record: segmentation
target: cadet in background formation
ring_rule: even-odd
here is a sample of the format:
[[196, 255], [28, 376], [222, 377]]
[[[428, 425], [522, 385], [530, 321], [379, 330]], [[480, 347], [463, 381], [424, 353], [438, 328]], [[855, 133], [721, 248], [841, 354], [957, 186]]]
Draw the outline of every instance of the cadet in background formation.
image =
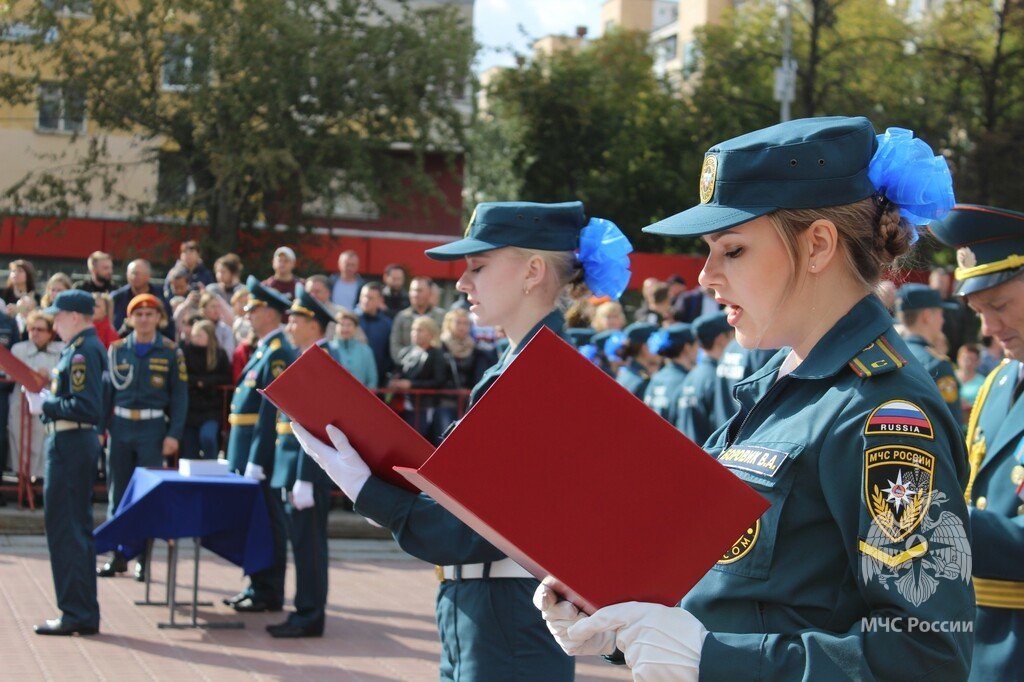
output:
[[716, 370], [717, 381], [715, 399], [715, 410], [727, 420], [739, 410], [739, 404], [733, 394], [733, 388], [737, 382], [751, 375], [765, 365], [776, 353], [778, 349], [744, 349], [734, 337], [725, 348]]
[[[182, 351], [175, 343], [157, 332], [167, 322], [163, 303], [151, 294], [139, 294], [128, 304], [126, 322], [133, 330], [128, 336], [113, 343], [108, 350], [113, 398], [112, 415], [109, 426], [109, 448], [107, 456], [108, 519], [114, 516], [135, 467], [163, 467], [165, 457], [176, 453], [181, 440], [188, 406], [188, 379]], [[116, 550], [111, 560], [96, 571], [99, 577], [109, 577], [127, 570], [127, 558]], [[136, 564], [136, 580], [144, 580], [144, 558]]]
[[718, 363], [734, 332], [727, 322], [725, 313], [720, 312], [701, 316], [692, 321], [692, 329], [702, 349], [695, 368], [687, 375], [681, 387], [677, 404], [676, 427], [698, 445], [703, 445], [715, 430], [734, 414], [735, 410], [726, 413], [719, 410], [716, 405], [717, 369]]
[[1024, 214], [988, 206], [958, 205], [943, 222], [932, 224], [931, 231], [943, 242], [957, 249], [957, 265], [954, 276], [959, 283], [958, 292], [981, 318], [983, 335], [994, 337], [1003, 345], [1006, 358], [988, 377], [980, 389], [969, 420], [966, 440], [970, 465], [970, 477], [966, 493], [971, 515], [974, 584], [978, 608], [974, 631], [974, 656], [970, 679], [980, 681], [1020, 679], [1024, 664], [1024, 507], [1016, 489], [1024, 480], [1024, 335]]
[[943, 302], [939, 292], [923, 284], [907, 284], [898, 289], [896, 301], [896, 319], [904, 328], [903, 337], [915, 359], [919, 361], [935, 382], [951, 413], [958, 422], [962, 419], [960, 399], [960, 385], [953, 365], [947, 356], [936, 350], [936, 344], [945, 344], [942, 331], [945, 310], [956, 311], [959, 307], [954, 303]]
[[286, 561], [286, 523], [280, 492], [271, 490], [268, 479], [273, 477], [277, 432], [277, 409], [257, 391], [264, 388], [295, 359], [295, 350], [284, 334], [282, 323], [291, 301], [250, 276], [245, 284], [252, 296], [245, 308], [246, 315], [259, 341], [243, 370], [232, 399], [229, 420], [231, 426], [227, 450], [228, 463], [232, 470], [261, 483], [269, 514], [274, 548], [274, 560], [272, 566], [250, 576], [250, 585], [235, 597], [224, 599], [224, 603], [241, 612], [279, 611], [283, 608]]
[[[302, 451], [292, 432], [290, 419], [282, 412], [278, 418], [275, 460], [270, 485], [283, 502], [289, 537], [293, 550], [295, 574], [294, 610], [283, 623], [266, 626], [266, 630], [275, 638], [319, 637], [323, 634], [327, 599], [329, 562], [327, 528], [331, 483], [325, 472]], [[286, 332], [300, 354], [317, 344], [330, 354], [326, 331], [333, 320], [329, 311], [299, 283], [289, 311]], [[376, 371], [367, 376], [376, 382]]]
[[695, 366], [697, 354], [697, 343], [690, 324], [684, 323], [677, 323], [653, 333], [647, 342], [650, 351], [666, 359], [663, 367], [652, 376], [644, 395], [644, 402], [653, 410], [675, 426], [677, 419], [677, 408], [683, 382], [687, 375]]
[[54, 328], [66, 345], [54, 370], [51, 387], [38, 393], [26, 393], [31, 414], [41, 415], [47, 431], [44, 491], [44, 516], [46, 536], [60, 617], [35, 626], [35, 633], [42, 635], [98, 634], [100, 617], [96, 591], [95, 556], [91, 497], [101, 451], [100, 434], [105, 423], [103, 414], [107, 361], [105, 350], [91, 322], [95, 303], [91, 294], [79, 289], [59, 293], [51, 306], [42, 311], [54, 318]]
[[705, 449], [772, 504], [675, 608], [639, 601], [606, 606], [587, 616], [543, 586], [534, 597], [556, 639], [570, 653], [616, 655], [632, 668], [637, 680], [858, 680], [912, 677], [952, 681], [966, 678], [971, 662], [975, 613], [967, 510], [961, 494], [966, 479], [958, 420], [952, 418], [930, 376], [914, 361], [873, 290], [879, 276], [916, 241], [915, 227], [943, 217], [954, 204], [949, 166], [909, 131], [893, 128], [878, 137], [866, 118], [826, 117], [790, 121], [720, 143], [707, 152], [701, 174], [699, 205], [645, 229], [657, 235], [702, 236], [711, 249], [699, 281], [727, 306], [727, 320], [746, 347], [788, 348], [734, 388], [741, 410], [705, 444]]
[[651, 361], [652, 357], [647, 345], [648, 338], [658, 329], [656, 325], [644, 322], [636, 322], [624, 328], [625, 342], [618, 348], [617, 355], [623, 362], [616, 375], [616, 381], [638, 398], [642, 400], [650, 379], [650, 374], [647, 366]]

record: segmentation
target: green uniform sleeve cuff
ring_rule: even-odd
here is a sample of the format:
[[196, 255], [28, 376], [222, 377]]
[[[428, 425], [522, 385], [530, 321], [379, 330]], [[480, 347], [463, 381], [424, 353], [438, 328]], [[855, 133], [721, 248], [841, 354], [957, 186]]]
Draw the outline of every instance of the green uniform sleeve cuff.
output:
[[699, 678], [712, 680], [721, 679], [762, 679], [762, 651], [766, 636], [761, 634], [715, 633], [710, 632], [706, 635], [701, 652]]
[[365, 484], [354, 502], [354, 510], [361, 515], [374, 521], [384, 527], [390, 529], [393, 521], [402, 516], [401, 511], [409, 506], [415, 498], [416, 494], [390, 484], [375, 476], [371, 475]]

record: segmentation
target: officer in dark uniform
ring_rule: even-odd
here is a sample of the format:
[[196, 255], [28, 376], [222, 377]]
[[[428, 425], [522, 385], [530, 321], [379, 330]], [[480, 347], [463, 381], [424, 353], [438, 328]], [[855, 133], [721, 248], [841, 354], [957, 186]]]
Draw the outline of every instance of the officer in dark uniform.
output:
[[263, 398], [258, 389], [264, 388], [295, 359], [295, 350], [285, 335], [282, 323], [291, 301], [278, 292], [263, 285], [251, 275], [245, 284], [252, 296], [245, 309], [246, 315], [259, 341], [243, 370], [232, 399], [229, 417], [230, 429], [227, 451], [228, 464], [232, 470], [261, 483], [270, 518], [274, 550], [274, 561], [271, 567], [250, 576], [250, 585], [241, 593], [223, 602], [242, 612], [280, 611], [283, 606], [286, 563], [286, 523], [280, 492], [272, 490], [268, 481], [273, 475], [277, 434], [277, 411], [273, 404]]
[[943, 310], [956, 311], [960, 308], [956, 303], [942, 301], [941, 293], [923, 284], [910, 283], [903, 286], [897, 291], [896, 306], [896, 319], [904, 328], [903, 337], [915, 359], [920, 363], [934, 380], [951, 413], [958, 422], [963, 418], [960, 400], [960, 384], [953, 365], [947, 356], [934, 349], [933, 343], [942, 336]]
[[[4, 435], [0, 439], [0, 472], [9, 467], [17, 471], [19, 452], [9, 452], [9, 444], [6, 436], [9, 426], [9, 402], [12, 398], [13, 383], [5, 382], [0, 384], [0, 434]], [[19, 340], [20, 332], [16, 320], [0, 309], [0, 344], [9, 349]], [[0, 506], [5, 506], [5, 500], [0, 494]], [[0, 371], [0, 379], [8, 379], [7, 375]], [[16, 424], [13, 428], [18, 428]]]
[[642, 361], [650, 361], [651, 354], [647, 346], [647, 339], [658, 329], [658, 325], [642, 322], [636, 322], [624, 328], [623, 332], [626, 337], [626, 342], [619, 347], [618, 354], [624, 364], [619, 368], [616, 377], [616, 381], [630, 391], [633, 395], [642, 400], [650, 379], [650, 374]]
[[697, 444], [702, 445], [716, 429], [733, 415], [724, 413], [716, 406], [717, 372], [718, 362], [732, 337], [732, 329], [727, 323], [726, 314], [721, 312], [697, 317], [692, 324], [692, 329], [702, 349], [695, 368], [687, 375], [682, 384], [677, 405], [676, 427]]
[[644, 395], [644, 402], [652, 409], [675, 426], [677, 418], [677, 407], [683, 382], [687, 375], [695, 366], [697, 354], [697, 344], [690, 323], [676, 323], [652, 334], [648, 341], [649, 350], [666, 359], [665, 365], [652, 376]]
[[[331, 481], [322, 468], [303, 452], [292, 432], [290, 419], [281, 412], [277, 425], [277, 437], [274, 466], [270, 486], [284, 501], [284, 510], [293, 551], [295, 574], [295, 612], [290, 614], [285, 622], [265, 627], [274, 638], [318, 637], [323, 635], [328, 587], [328, 570], [329, 564], [327, 526], [330, 503]], [[286, 332], [300, 354], [316, 344], [330, 354], [329, 342], [325, 336], [327, 328], [334, 320], [330, 312], [300, 284], [296, 287], [295, 298], [290, 307]]]
[[59, 293], [45, 314], [54, 316], [54, 328], [66, 345], [54, 370], [50, 390], [26, 394], [32, 414], [41, 414], [47, 431], [44, 494], [45, 528], [60, 617], [36, 626], [35, 633], [43, 635], [97, 634], [100, 616], [96, 592], [95, 557], [91, 496], [101, 449], [98, 425], [103, 424], [104, 385], [107, 368], [106, 354], [92, 324], [94, 301], [89, 293], [77, 289]]
[[[166, 320], [163, 303], [152, 294], [139, 294], [131, 300], [127, 309], [126, 324], [133, 329], [128, 336], [113, 343], [108, 350], [111, 383], [113, 390], [113, 408], [109, 428], [109, 449], [107, 457], [108, 518], [114, 516], [135, 467], [163, 467], [165, 457], [176, 453], [181, 438], [188, 407], [188, 379], [182, 351], [173, 341], [159, 333], [159, 328], [165, 326]], [[127, 570], [127, 557], [115, 549], [113, 559], [97, 570], [98, 577], [108, 577]], [[144, 561], [140, 560], [136, 567], [135, 578], [144, 579]]]
[[957, 249], [957, 266], [954, 275], [959, 284], [957, 292], [981, 318], [983, 335], [997, 337], [1004, 347], [1006, 359], [992, 371], [979, 391], [970, 416], [966, 440], [970, 464], [970, 477], [966, 493], [973, 537], [974, 583], [978, 608], [974, 631], [975, 645], [970, 679], [980, 681], [1020, 679], [1024, 666], [1024, 505], [1016, 490], [1024, 480], [1024, 328], [1024, 214], [990, 206], [958, 205], [943, 221], [932, 224], [930, 229], [941, 241]]

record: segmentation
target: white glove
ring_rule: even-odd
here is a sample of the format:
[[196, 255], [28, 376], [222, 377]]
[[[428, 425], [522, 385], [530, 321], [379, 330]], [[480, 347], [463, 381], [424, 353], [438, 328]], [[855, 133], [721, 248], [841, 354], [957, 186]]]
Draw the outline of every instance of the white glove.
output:
[[589, 617], [582, 618], [567, 629], [566, 637], [571, 641], [585, 642], [597, 636], [614, 633], [616, 646], [623, 652], [626, 664], [632, 671], [635, 682], [694, 682], [698, 679], [701, 653], [707, 630], [692, 614], [681, 608], [641, 602], [627, 602], [602, 608]]
[[36, 393], [26, 391], [24, 387], [21, 387], [29, 406], [29, 412], [33, 415], [38, 415], [42, 414], [42, 408], [43, 402], [50, 398], [52, 395], [49, 389], [45, 388]]
[[292, 426], [294, 435], [303, 449], [313, 460], [317, 462], [348, 498], [354, 502], [371, 474], [370, 469], [350, 444], [344, 433], [332, 425], [328, 425], [326, 430], [333, 446], [324, 443], [293, 421]]
[[534, 594], [533, 603], [540, 611], [547, 627], [565, 653], [571, 656], [590, 655], [611, 655], [615, 649], [615, 635], [614, 631], [596, 633], [593, 637], [583, 640], [570, 639], [567, 634], [568, 628], [587, 616], [569, 601], [559, 601], [558, 595], [542, 583]]
[[313, 495], [313, 484], [307, 481], [297, 480], [292, 489], [292, 505], [297, 510], [302, 510], [314, 507], [315, 503]]
[[266, 479], [262, 466], [248, 461], [243, 475], [245, 478], [261, 482]]

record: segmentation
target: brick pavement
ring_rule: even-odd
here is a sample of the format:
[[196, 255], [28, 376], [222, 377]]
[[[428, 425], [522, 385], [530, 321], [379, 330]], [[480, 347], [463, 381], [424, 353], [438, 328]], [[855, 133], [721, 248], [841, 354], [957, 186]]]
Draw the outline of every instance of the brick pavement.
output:
[[[199, 600], [215, 601], [215, 606], [200, 607], [200, 620], [215, 621], [245, 620], [244, 630], [159, 630], [156, 624], [167, 620], [167, 607], [134, 605], [143, 595], [143, 585], [125, 577], [100, 580], [101, 634], [95, 637], [47, 638], [32, 634], [32, 625], [56, 614], [45, 538], [38, 536], [0, 536], [0, 640], [5, 644], [0, 659], [0, 680], [209, 680], [215, 682], [238, 680], [436, 680], [439, 645], [432, 613], [436, 582], [432, 568], [401, 553], [390, 540], [331, 540], [330, 595], [325, 637], [275, 641], [264, 632], [264, 625], [283, 620], [283, 613], [239, 616], [219, 603], [221, 598], [236, 593], [243, 583], [240, 569], [210, 553], [203, 552]], [[577, 666], [577, 680], [629, 680], [628, 671], [591, 659]], [[185, 542], [179, 562], [178, 600], [191, 599], [191, 549]], [[164, 597], [166, 562], [160, 542], [155, 555], [154, 599]], [[188, 620], [187, 606], [176, 613], [179, 622]], [[289, 568], [289, 591], [294, 576]]]

